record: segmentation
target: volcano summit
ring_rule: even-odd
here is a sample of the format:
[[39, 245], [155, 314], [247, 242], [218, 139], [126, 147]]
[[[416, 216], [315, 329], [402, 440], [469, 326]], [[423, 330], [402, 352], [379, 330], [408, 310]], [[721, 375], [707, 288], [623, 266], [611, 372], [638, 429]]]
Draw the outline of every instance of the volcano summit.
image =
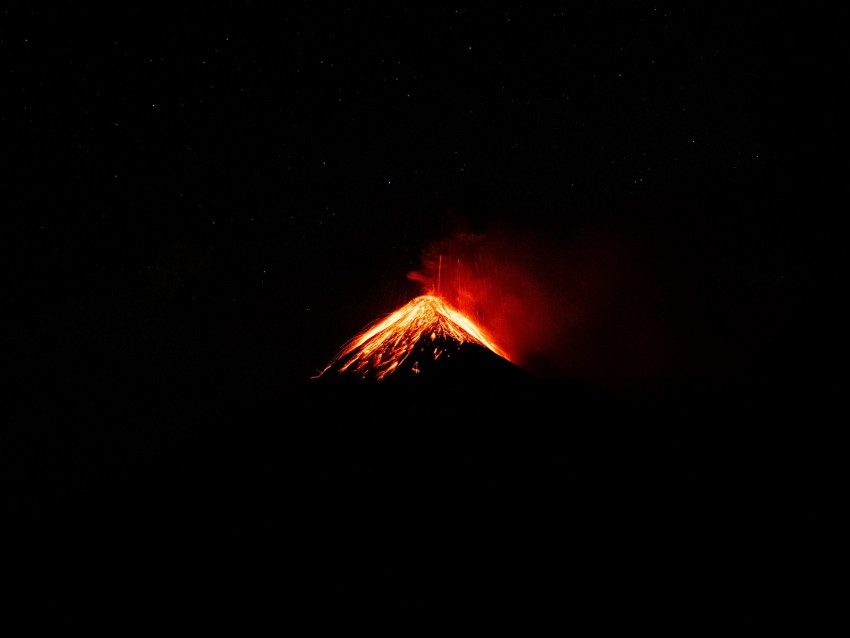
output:
[[324, 380], [399, 381], [416, 379], [467, 380], [491, 380], [496, 377], [515, 380], [528, 376], [523, 370], [511, 362], [507, 357], [471, 319], [438, 297], [431, 295], [420, 295], [381, 320], [375, 322], [346, 344], [339, 353], [315, 378]]

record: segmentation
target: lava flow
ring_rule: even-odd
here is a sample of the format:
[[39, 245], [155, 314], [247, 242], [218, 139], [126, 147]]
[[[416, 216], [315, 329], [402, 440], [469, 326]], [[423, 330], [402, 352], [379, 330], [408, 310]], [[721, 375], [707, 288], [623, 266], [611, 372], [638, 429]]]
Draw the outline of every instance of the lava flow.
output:
[[372, 324], [346, 344], [340, 352], [317, 376], [321, 376], [332, 371], [341, 374], [355, 375], [364, 379], [381, 380], [403, 369], [416, 375], [442, 357], [449, 357], [465, 344], [471, 344], [488, 349], [500, 357], [507, 359], [506, 355], [496, 346], [472, 320], [437, 296], [422, 294], [386, 317]]

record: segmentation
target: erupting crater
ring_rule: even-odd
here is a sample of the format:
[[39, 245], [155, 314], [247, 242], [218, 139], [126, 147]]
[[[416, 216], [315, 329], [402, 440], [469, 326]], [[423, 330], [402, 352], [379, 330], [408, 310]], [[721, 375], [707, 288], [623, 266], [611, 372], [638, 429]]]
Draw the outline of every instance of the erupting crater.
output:
[[516, 367], [475, 322], [440, 298], [433, 295], [420, 295], [384, 318], [373, 323], [348, 342], [324, 369], [315, 378], [350, 378], [375, 381], [436, 375], [450, 371], [454, 373], [468, 369], [464, 362], [486, 358], [491, 359], [499, 366]]

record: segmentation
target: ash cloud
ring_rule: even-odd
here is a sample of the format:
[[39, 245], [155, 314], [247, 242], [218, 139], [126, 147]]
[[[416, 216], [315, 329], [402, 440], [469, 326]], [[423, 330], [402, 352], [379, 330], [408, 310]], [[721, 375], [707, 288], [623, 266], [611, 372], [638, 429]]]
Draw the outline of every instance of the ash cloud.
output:
[[[645, 391], [703, 379], [724, 378], [741, 374], [743, 361], [734, 339], [724, 337], [722, 328], [732, 316], [728, 292], [711, 291], [694, 265], [699, 259], [680, 234], [654, 225], [612, 220], [566, 234], [501, 221], [478, 233], [462, 227], [430, 245], [423, 253], [421, 269], [408, 275], [423, 285], [423, 292], [436, 292], [476, 320], [511, 360], [541, 378], [582, 380], [616, 392]], [[707, 308], [711, 303], [722, 306], [721, 310]]]

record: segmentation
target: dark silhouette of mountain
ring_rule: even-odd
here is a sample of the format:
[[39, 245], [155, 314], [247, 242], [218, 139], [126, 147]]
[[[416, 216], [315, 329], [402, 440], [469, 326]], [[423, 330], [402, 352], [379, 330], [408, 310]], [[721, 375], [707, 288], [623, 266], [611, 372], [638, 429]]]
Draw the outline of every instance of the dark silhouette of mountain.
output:
[[[194, 589], [204, 592], [226, 581], [234, 597], [273, 600], [282, 582], [295, 589], [286, 600], [303, 612], [345, 618], [400, 613], [407, 616], [505, 607], [521, 616], [541, 607], [551, 613], [568, 602], [584, 615], [609, 614], [612, 603], [627, 617], [697, 617], [709, 607], [720, 625], [738, 614], [767, 614], [828, 542], [802, 550], [792, 543], [809, 543], [807, 524], [830, 527], [823, 505], [836, 493], [817, 488], [800, 466], [789, 469], [781, 434], [746, 421], [762, 407], [756, 397], [709, 402], [692, 395], [662, 406], [634, 407], [582, 383], [540, 380], [477, 344], [453, 345], [452, 353], [415, 373], [359, 382], [344, 375], [307, 380], [272, 403], [208, 425], [186, 440], [127, 465], [104, 466], [100, 480], [15, 522], [11, 529], [65, 537], [48, 551], [49, 560], [81, 569], [114, 565], [124, 574], [161, 575], [179, 569]], [[81, 545], [68, 541], [72, 529], [86, 536]], [[831, 530], [841, 529], [837, 511]]]

